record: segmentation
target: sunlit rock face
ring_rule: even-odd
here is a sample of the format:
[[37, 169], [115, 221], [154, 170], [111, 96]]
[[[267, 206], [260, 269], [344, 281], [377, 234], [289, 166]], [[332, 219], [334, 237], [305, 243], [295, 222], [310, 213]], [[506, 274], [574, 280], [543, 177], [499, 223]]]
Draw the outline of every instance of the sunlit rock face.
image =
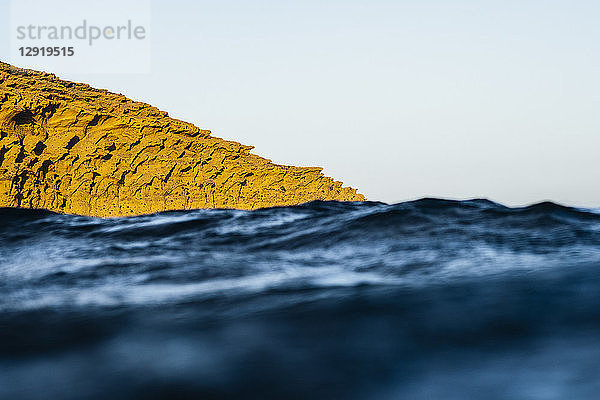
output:
[[278, 165], [250, 153], [253, 147], [211, 136], [211, 132], [170, 117], [166, 113], [147, 104], [133, 101], [122, 95], [93, 88], [86, 84], [64, 81], [51, 74], [18, 68], [0, 62], [0, 207], [42, 208], [67, 213], [96, 216], [123, 216], [179, 209], [208, 208], [232, 208], [247, 209], [298, 204], [314, 200], [362, 201], [364, 196], [321, 173], [322, 169]]

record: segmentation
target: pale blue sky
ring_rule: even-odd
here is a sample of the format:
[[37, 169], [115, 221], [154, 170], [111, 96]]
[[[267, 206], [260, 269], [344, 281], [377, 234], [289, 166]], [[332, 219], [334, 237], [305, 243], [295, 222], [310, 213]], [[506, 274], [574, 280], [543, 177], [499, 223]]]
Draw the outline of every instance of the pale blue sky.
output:
[[[212, 130], [214, 135], [255, 146], [255, 153], [279, 163], [325, 167], [325, 173], [361, 190], [369, 199], [393, 202], [427, 196], [454, 198], [484, 197], [512, 205], [551, 200], [578, 206], [600, 206], [600, 23], [600, 1], [433, 1], [331, 1], [190, 1], [173, 0], [152, 2], [152, 74], [127, 75], [76, 75], [53, 71], [63, 78], [87, 82], [157, 106], [173, 116]], [[0, 0], [0, 23], [6, 26], [6, 0]], [[8, 53], [5, 37], [0, 40], [0, 54]]]

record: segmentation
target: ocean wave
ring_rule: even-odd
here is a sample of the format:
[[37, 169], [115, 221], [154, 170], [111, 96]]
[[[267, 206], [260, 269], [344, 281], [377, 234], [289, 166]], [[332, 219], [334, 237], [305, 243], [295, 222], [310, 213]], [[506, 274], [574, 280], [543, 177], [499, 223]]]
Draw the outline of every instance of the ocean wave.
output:
[[[400, 204], [325, 202], [257, 210], [201, 210], [175, 211], [125, 218], [96, 218], [59, 214], [38, 210], [0, 208], [0, 398], [38, 398], [41, 392], [57, 398], [98, 398], [199, 397], [236, 397], [253, 392], [255, 397], [423, 398], [446, 390], [452, 398], [464, 398], [473, 393], [472, 371], [488, 374], [480, 380], [482, 390], [492, 398], [531, 398], [523, 387], [506, 384], [506, 369], [515, 364], [539, 368], [536, 376], [528, 368], [511, 367], [511, 379], [541, 390], [542, 382], [558, 374], [569, 378], [554, 381], [553, 393], [573, 393], [576, 399], [595, 391], [600, 374], [577, 369], [575, 360], [589, 366], [596, 365], [591, 347], [598, 338], [600, 298], [600, 215], [594, 210], [571, 208], [547, 202], [513, 209], [487, 200], [456, 201], [424, 199]], [[76, 397], [66, 388], [73, 381], [81, 382]], [[569, 355], [560, 350], [565, 345], [578, 351]], [[46, 375], [50, 360], [58, 373]], [[123, 387], [123, 396], [116, 395], [111, 387]], [[546, 363], [554, 356], [565, 365]], [[447, 388], [450, 379], [458, 384]]]

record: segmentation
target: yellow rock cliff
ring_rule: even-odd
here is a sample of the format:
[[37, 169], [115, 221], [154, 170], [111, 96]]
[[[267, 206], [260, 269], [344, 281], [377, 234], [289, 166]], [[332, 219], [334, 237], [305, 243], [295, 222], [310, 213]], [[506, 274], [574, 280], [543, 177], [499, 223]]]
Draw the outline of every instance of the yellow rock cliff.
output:
[[321, 173], [322, 169], [278, 165], [250, 153], [252, 147], [210, 136], [211, 132], [169, 117], [167, 113], [146, 104], [129, 100], [125, 96], [93, 88], [88, 85], [61, 80], [52, 74], [17, 68], [0, 62], [0, 207], [42, 208], [60, 212], [104, 217], [142, 214], [168, 210], [203, 208], [234, 208], [245, 209], [298, 204], [314, 200], [363, 201], [364, 196]]

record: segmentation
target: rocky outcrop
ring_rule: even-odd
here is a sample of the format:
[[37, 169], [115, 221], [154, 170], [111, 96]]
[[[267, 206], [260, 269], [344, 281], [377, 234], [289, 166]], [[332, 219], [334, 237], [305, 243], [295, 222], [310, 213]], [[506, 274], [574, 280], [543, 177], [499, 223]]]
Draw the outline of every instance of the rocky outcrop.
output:
[[169, 117], [167, 113], [146, 104], [130, 100], [122, 95], [92, 88], [88, 85], [60, 80], [53, 74], [21, 69], [0, 62], [0, 207], [42, 208], [60, 212], [97, 216], [123, 216], [177, 209], [210, 208], [229, 208], [252, 209], [263, 207], [298, 204], [314, 200], [334, 200], [363, 201], [364, 196], [321, 173], [322, 169], [278, 165], [250, 153], [253, 147], [211, 136], [211, 132]]

